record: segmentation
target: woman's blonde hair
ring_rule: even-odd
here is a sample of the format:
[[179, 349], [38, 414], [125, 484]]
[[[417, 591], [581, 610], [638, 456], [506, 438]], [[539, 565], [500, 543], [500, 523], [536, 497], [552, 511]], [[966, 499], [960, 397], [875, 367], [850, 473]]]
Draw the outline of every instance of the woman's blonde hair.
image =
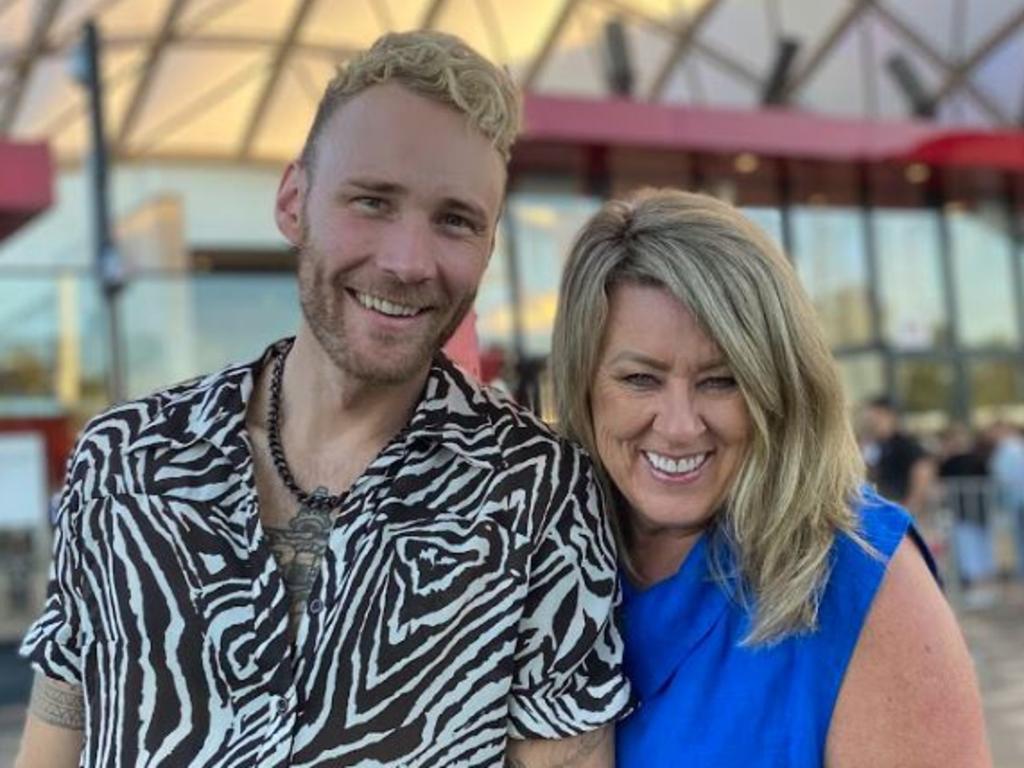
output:
[[432, 30], [385, 34], [377, 39], [369, 49], [359, 52], [339, 66], [320, 101], [301, 156], [304, 166], [312, 168], [316, 141], [324, 126], [340, 105], [372, 86], [393, 82], [464, 114], [472, 125], [488, 138], [507, 163], [520, 126], [521, 114], [520, 93], [509, 73], [489, 61], [456, 36]]
[[[846, 410], [838, 373], [813, 309], [788, 261], [771, 240], [733, 207], [708, 196], [669, 190], [643, 190], [627, 200], [607, 202], [586, 224], [574, 242], [563, 276], [551, 360], [560, 427], [599, 461], [592, 422], [591, 391], [601, 352], [611, 289], [620, 282], [662, 287], [680, 301], [719, 348], [737, 381], [752, 423], [750, 444], [724, 504], [708, 530], [711, 567], [717, 579], [755, 613], [747, 643], [762, 643], [816, 627], [818, 603], [830, 570], [830, 549], [837, 531], [847, 532], [861, 543], [852, 506], [857, 500], [864, 470]], [[622, 499], [602, 472], [609, 498], [614, 499], [613, 522], [628, 566], [628, 525]]]

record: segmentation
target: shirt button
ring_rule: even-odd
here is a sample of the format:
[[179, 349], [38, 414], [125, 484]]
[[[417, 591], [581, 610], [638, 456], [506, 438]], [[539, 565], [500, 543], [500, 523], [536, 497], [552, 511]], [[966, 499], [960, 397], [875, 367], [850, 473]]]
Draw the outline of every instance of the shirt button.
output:
[[288, 703], [286, 697], [282, 696], [277, 696], [276, 706], [278, 713], [283, 715], [286, 711], [288, 707]]
[[321, 612], [324, 606], [322, 600], [318, 598], [313, 598], [308, 605], [308, 609], [309, 613], [315, 615]]

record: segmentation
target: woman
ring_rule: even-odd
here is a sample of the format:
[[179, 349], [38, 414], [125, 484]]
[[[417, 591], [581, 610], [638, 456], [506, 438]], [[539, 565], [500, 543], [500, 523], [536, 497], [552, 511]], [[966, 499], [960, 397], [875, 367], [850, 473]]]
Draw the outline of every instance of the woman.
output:
[[978, 766], [990, 764], [977, 686], [963, 639], [930, 571], [931, 562], [906, 512], [862, 488], [863, 471], [830, 352], [792, 269], [768, 238], [731, 207], [702, 195], [647, 190], [627, 202], [609, 202], [586, 225], [574, 245], [564, 275], [551, 359], [561, 424], [594, 455], [607, 485], [623, 555], [626, 664], [640, 706], [618, 729], [618, 766], [659, 766]]

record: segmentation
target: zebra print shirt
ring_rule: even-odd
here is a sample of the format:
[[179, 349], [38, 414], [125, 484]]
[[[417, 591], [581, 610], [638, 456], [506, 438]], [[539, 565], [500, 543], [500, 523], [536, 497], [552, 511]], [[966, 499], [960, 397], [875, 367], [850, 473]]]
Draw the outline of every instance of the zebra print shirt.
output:
[[435, 362], [411, 422], [383, 449], [347, 494], [294, 641], [289, 636], [289, 598], [259, 522], [251, 450], [244, 424], [247, 403], [264, 358], [117, 407], [89, 423], [70, 462], [55, 532], [54, 554], [45, 609], [23, 642], [22, 652], [43, 675], [82, 686], [87, 701], [83, 767], [241, 768], [289, 766], [501, 766], [507, 738], [560, 738], [613, 722], [628, 707], [629, 689], [620, 667], [622, 644], [613, 616], [617, 596], [615, 554], [588, 461], [530, 414], [472, 382], [442, 356]]

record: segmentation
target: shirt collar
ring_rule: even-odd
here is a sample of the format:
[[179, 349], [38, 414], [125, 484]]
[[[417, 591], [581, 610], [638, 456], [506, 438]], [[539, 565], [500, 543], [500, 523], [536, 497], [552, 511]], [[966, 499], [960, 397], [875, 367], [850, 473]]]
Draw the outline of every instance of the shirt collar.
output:
[[413, 441], [430, 441], [440, 443], [449, 450], [471, 463], [489, 468], [503, 465], [503, 454], [494, 422], [500, 412], [500, 408], [486, 390], [446, 357], [443, 353], [438, 353], [432, 363], [422, 395], [407, 428], [408, 438]]
[[[186, 448], [201, 441], [209, 442], [229, 456], [249, 449], [245, 428], [246, 412], [258, 373], [293, 340], [283, 339], [269, 346], [256, 360], [226, 368], [216, 373], [173, 387], [158, 394], [158, 413], [139, 433], [129, 450], [135, 450], [158, 445]], [[437, 442], [473, 464], [490, 467], [502, 464], [502, 452], [493, 420], [497, 407], [485, 390], [442, 353], [438, 353], [433, 361], [420, 399], [403, 433], [408, 440]]]

